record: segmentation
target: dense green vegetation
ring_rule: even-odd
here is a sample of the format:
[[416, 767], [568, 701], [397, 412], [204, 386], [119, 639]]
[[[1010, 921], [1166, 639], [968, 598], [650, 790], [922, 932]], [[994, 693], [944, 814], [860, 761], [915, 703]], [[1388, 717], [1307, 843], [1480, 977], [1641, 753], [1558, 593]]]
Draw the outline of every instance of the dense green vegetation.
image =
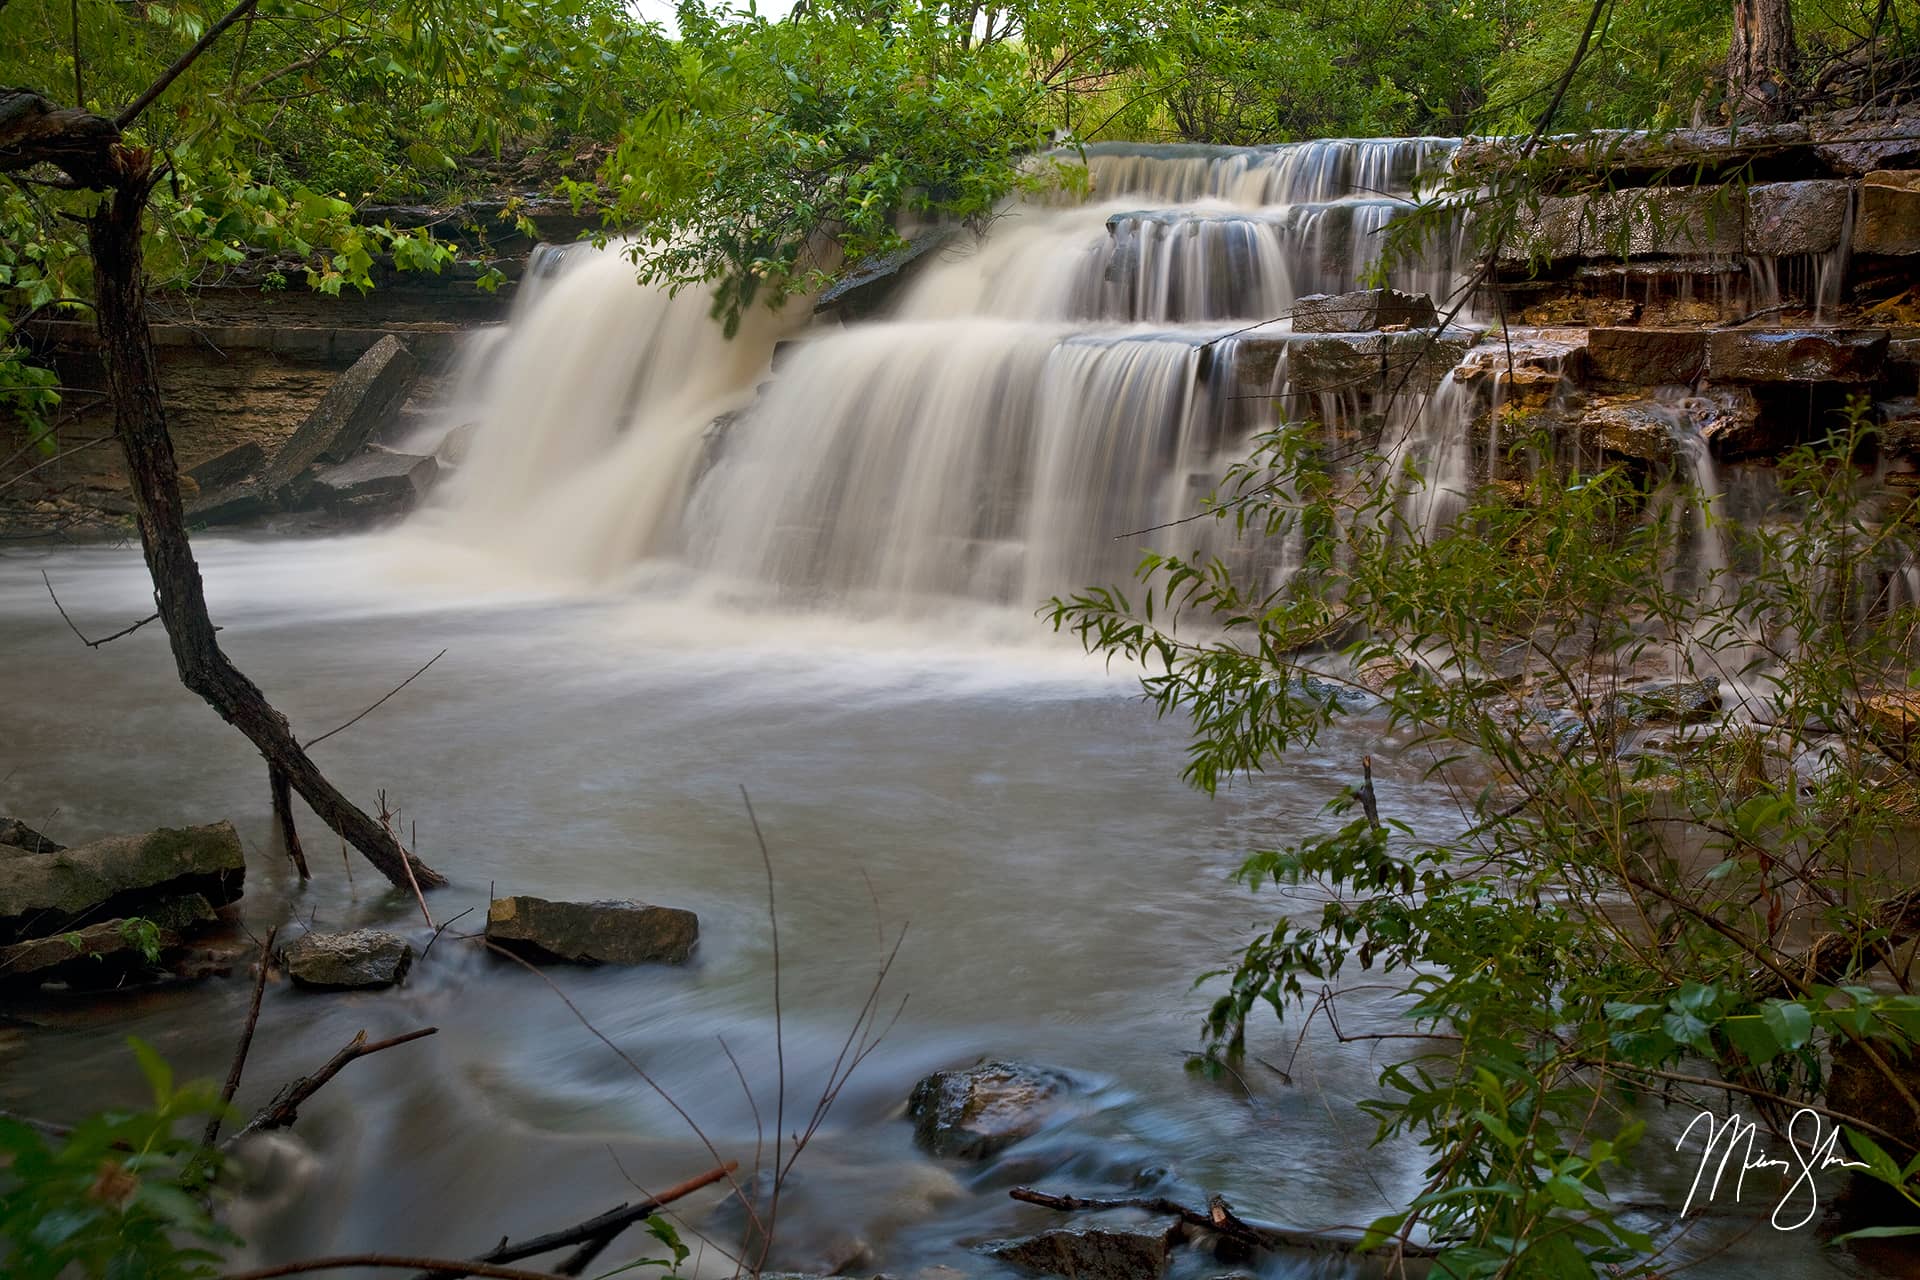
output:
[[[1329, 466], [1316, 427], [1282, 424], [1230, 481], [1211, 512], [1255, 540], [1305, 536], [1305, 566], [1277, 589], [1253, 588], [1218, 559], [1149, 555], [1137, 593], [1109, 588], [1054, 602], [1053, 619], [1097, 650], [1146, 664], [1149, 701], [1193, 723], [1188, 779], [1207, 791], [1264, 770], [1357, 710], [1386, 717], [1397, 756], [1455, 790], [1462, 814], [1456, 830], [1419, 830], [1358, 784], [1328, 799], [1336, 821], [1323, 833], [1249, 856], [1239, 875], [1249, 887], [1278, 886], [1284, 914], [1246, 945], [1208, 1016], [1213, 1064], [1234, 1066], [1268, 1007], [1285, 1022], [1334, 1015], [1361, 970], [1398, 975], [1414, 1036], [1389, 1028], [1380, 1047], [1379, 1137], [1411, 1136], [1429, 1156], [1423, 1193], [1373, 1226], [1382, 1242], [1416, 1231], [1446, 1244], [1445, 1275], [1570, 1277], [1651, 1272], [1656, 1242], [1624, 1225], [1606, 1198], [1607, 1181], [1645, 1128], [1647, 1098], [1719, 1100], [1781, 1124], [1798, 1106], [1820, 1106], [1825, 1062], [1849, 1056], [1879, 1072], [1920, 1043], [1920, 1001], [1905, 958], [1913, 945], [1911, 823], [1920, 778], [1903, 728], [1920, 612], [1887, 597], [1883, 572], [1920, 554], [1920, 515], [1910, 502], [1891, 507], [1850, 462], [1864, 439], [1855, 426], [1784, 460], [1783, 504], [1795, 517], [1731, 530], [1742, 571], [1665, 572], [1657, 566], [1700, 564], [1702, 494], [1665, 492], [1632, 471], [1524, 464], [1554, 454], [1549, 438], [1520, 440], [1509, 473], [1436, 530], [1405, 499], [1417, 481], [1383, 456]], [[1675, 702], [1708, 680], [1746, 702], [1750, 723], [1668, 733], [1680, 746], [1623, 750], [1636, 726], [1689, 721]], [[1844, 1117], [1854, 1156], [1920, 1204], [1920, 1160], [1872, 1122]], [[1679, 683], [1651, 693], [1630, 686], [1650, 668]], [[1912, 1077], [1893, 1071], [1876, 1088], [1897, 1095]], [[1804, 1194], [1779, 1223], [1801, 1225]]]

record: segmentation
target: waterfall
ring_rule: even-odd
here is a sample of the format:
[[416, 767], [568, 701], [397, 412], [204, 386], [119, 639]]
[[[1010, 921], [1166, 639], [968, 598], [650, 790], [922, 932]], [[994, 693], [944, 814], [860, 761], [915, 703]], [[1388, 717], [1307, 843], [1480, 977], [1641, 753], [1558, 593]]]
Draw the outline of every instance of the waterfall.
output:
[[[1400, 451], [1417, 470], [1436, 460], [1457, 488], [1466, 396], [1387, 396], [1381, 377], [1333, 390], [1291, 380], [1289, 312], [1299, 296], [1358, 288], [1375, 277], [1385, 232], [1452, 152], [1450, 139], [1397, 139], [1258, 148], [1098, 146], [1054, 158], [1086, 167], [1085, 196], [1010, 202], [984, 236], [959, 235], [872, 321], [809, 330], [770, 368], [775, 340], [800, 329], [799, 316], [755, 315], [733, 342], [722, 341], [699, 296], [640, 287], [624, 253], [576, 247], [538, 259], [504, 339], [468, 377], [461, 401], [484, 406], [467, 460], [410, 530], [519, 560], [532, 571], [605, 581], [648, 559], [677, 563], [738, 595], [887, 613], [960, 597], [1032, 608], [1052, 594], [1127, 578], [1143, 546], [1236, 555], [1228, 527], [1208, 520], [1149, 535], [1194, 514], [1258, 431], [1287, 411], [1313, 413], [1330, 425], [1384, 412], [1406, 437]], [[1417, 262], [1393, 264], [1385, 282], [1446, 301], [1459, 280], [1458, 241], [1445, 239]], [[1277, 574], [1300, 550], [1266, 549]], [[1445, 412], [1446, 424], [1422, 420], [1422, 407]]]

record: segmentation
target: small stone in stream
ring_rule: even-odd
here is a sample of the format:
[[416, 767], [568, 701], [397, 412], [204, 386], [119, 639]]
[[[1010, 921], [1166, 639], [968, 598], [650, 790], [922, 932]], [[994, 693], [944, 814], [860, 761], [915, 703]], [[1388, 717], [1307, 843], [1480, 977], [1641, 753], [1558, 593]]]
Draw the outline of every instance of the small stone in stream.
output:
[[0, 817], [0, 846], [8, 846], [27, 853], [50, 853], [62, 851], [65, 847], [15, 818]]
[[558, 902], [526, 895], [495, 899], [489, 905], [485, 936], [490, 943], [534, 961], [585, 964], [685, 963], [698, 939], [698, 917], [690, 911], [623, 900], [580, 903]]
[[995, 1258], [1030, 1271], [1077, 1280], [1156, 1280], [1166, 1272], [1178, 1223], [1172, 1222], [1136, 1227], [1065, 1227], [1048, 1230], [1027, 1239], [992, 1246], [988, 1251]]
[[1040, 1131], [1066, 1104], [1074, 1086], [1069, 1076], [1053, 1069], [1003, 1061], [986, 1061], [969, 1068], [936, 1072], [920, 1081], [909, 1096], [907, 1114], [915, 1123], [915, 1141], [930, 1154], [965, 1159], [984, 1159]]
[[409, 943], [399, 935], [381, 930], [364, 929], [338, 933], [308, 933], [283, 949], [282, 961], [291, 977], [298, 985], [321, 990], [375, 989], [391, 986], [403, 980], [415, 955]]

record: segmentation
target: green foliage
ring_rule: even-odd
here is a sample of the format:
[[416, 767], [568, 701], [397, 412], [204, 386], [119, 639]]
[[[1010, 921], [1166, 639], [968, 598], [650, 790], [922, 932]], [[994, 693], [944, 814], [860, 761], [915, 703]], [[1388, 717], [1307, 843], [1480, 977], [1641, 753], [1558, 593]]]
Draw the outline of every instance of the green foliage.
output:
[[821, 287], [839, 264], [898, 249], [900, 219], [983, 219], [1020, 180], [1019, 156], [1044, 140], [1024, 56], [1004, 41], [973, 44], [929, 7], [896, 5], [891, 21], [869, 21], [849, 8], [822, 3], [789, 23], [718, 12], [688, 2], [681, 9], [682, 38], [669, 91], [632, 122], [602, 173], [609, 224], [641, 228], [631, 250], [644, 277], [672, 286], [714, 286], [716, 310], [732, 330], [745, 308]]
[[0, 1263], [15, 1280], [58, 1280], [73, 1274], [117, 1280], [184, 1280], [214, 1275], [221, 1256], [206, 1246], [236, 1243], [208, 1212], [204, 1189], [219, 1160], [198, 1144], [197, 1126], [223, 1105], [211, 1085], [176, 1085], [170, 1069], [148, 1045], [133, 1039], [132, 1048], [153, 1092], [149, 1110], [107, 1111], [89, 1118], [63, 1138], [49, 1138], [26, 1124], [0, 1116]]
[[[1249, 591], [1221, 557], [1147, 555], [1137, 601], [1110, 587], [1053, 602], [1052, 619], [1096, 650], [1144, 663], [1147, 699], [1194, 726], [1185, 776], [1207, 791], [1312, 744], [1359, 705], [1407, 762], [1462, 796], [1460, 831], [1436, 831], [1355, 812], [1356, 790], [1331, 798], [1329, 829], [1247, 858], [1241, 880], [1282, 890], [1285, 913], [1243, 947], [1205, 1019], [1218, 1056], [1239, 1053], [1260, 1007], [1289, 1020], [1336, 1003], [1356, 968], [1404, 975], [1405, 1015], [1428, 1040], [1390, 1061], [1370, 1102], [1382, 1138], [1408, 1134], [1429, 1154], [1424, 1192], [1374, 1227], [1380, 1239], [1417, 1227], [1445, 1246], [1449, 1274], [1575, 1277], [1604, 1265], [1639, 1268], [1652, 1246], [1608, 1210], [1604, 1174], [1641, 1133], [1634, 1097], [1717, 1071], [1767, 1118], [1820, 1090], [1823, 1048], [1841, 1040], [1880, 1042], [1901, 1055], [1920, 1038], [1920, 1002], [1902, 971], [1867, 973], [1913, 869], [1896, 852], [1920, 778], [1899, 740], [1876, 728], [1875, 699], [1904, 688], [1920, 615], [1884, 595], [1888, 568], [1920, 558], [1914, 505], [1888, 504], [1852, 463], [1867, 435], [1861, 407], [1833, 439], [1796, 451], [1782, 466], [1787, 516], [1730, 532], [1740, 573], [1700, 564], [1702, 497], [1617, 468], [1588, 474], [1564, 460], [1530, 469], [1522, 459], [1555, 457], [1551, 439], [1527, 439], [1457, 515], [1431, 529], [1406, 496], [1417, 480], [1384, 456], [1334, 468], [1314, 427], [1281, 426], [1230, 477], [1212, 512], [1252, 547], [1297, 538], [1303, 566], [1278, 588]], [[1677, 751], [1625, 750], [1640, 703], [1621, 681], [1652, 666], [1684, 680], [1723, 679], [1744, 714], [1683, 732]], [[1783, 963], [1779, 949], [1805, 931], [1829, 939], [1818, 973]], [[1337, 696], [1365, 680], [1378, 699]]]

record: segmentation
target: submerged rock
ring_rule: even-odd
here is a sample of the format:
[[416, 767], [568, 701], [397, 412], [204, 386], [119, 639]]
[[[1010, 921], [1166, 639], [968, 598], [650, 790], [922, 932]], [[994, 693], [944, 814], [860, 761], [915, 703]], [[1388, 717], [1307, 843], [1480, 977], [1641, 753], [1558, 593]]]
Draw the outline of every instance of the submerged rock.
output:
[[1431, 328], [1437, 323], [1437, 314], [1430, 296], [1384, 288], [1355, 291], [1336, 295], [1312, 294], [1297, 299], [1292, 309], [1293, 331], [1297, 333], [1346, 333], [1378, 331], [1386, 327]]
[[995, 1258], [1030, 1271], [1077, 1280], [1156, 1280], [1166, 1272], [1179, 1225], [1174, 1219], [1154, 1225], [1065, 1227], [1044, 1231], [1030, 1238], [993, 1246], [987, 1251]]
[[485, 931], [487, 941], [534, 961], [585, 964], [685, 963], [698, 939], [698, 918], [694, 912], [630, 901], [558, 902], [525, 895], [494, 899], [490, 904]]
[[282, 950], [282, 961], [292, 979], [301, 986], [322, 990], [377, 989], [397, 984], [406, 976], [415, 955], [411, 946], [402, 936], [382, 930], [363, 929], [346, 932], [330, 933], [309, 932]]
[[85, 920], [142, 915], [163, 900], [198, 893], [214, 908], [237, 899], [244, 884], [245, 862], [239, 837], [228, 821], [209, 826], [159, 830], [139, 835], [112, 837], [67, 849], [0, 859], [0, 944], [57, 933]]
[[985, 1061], [968, 1068], [936, 1072], [920, 1081], [909, 1096], [907, 1114], [915, 1122], [915, 1143], [933, 1155], [974, 1160], [987, 1158], [1040, 1131], [1066, 1106], [1075, 1084], [1065, 1073], [1049, 1068], [1003, 1061]]

